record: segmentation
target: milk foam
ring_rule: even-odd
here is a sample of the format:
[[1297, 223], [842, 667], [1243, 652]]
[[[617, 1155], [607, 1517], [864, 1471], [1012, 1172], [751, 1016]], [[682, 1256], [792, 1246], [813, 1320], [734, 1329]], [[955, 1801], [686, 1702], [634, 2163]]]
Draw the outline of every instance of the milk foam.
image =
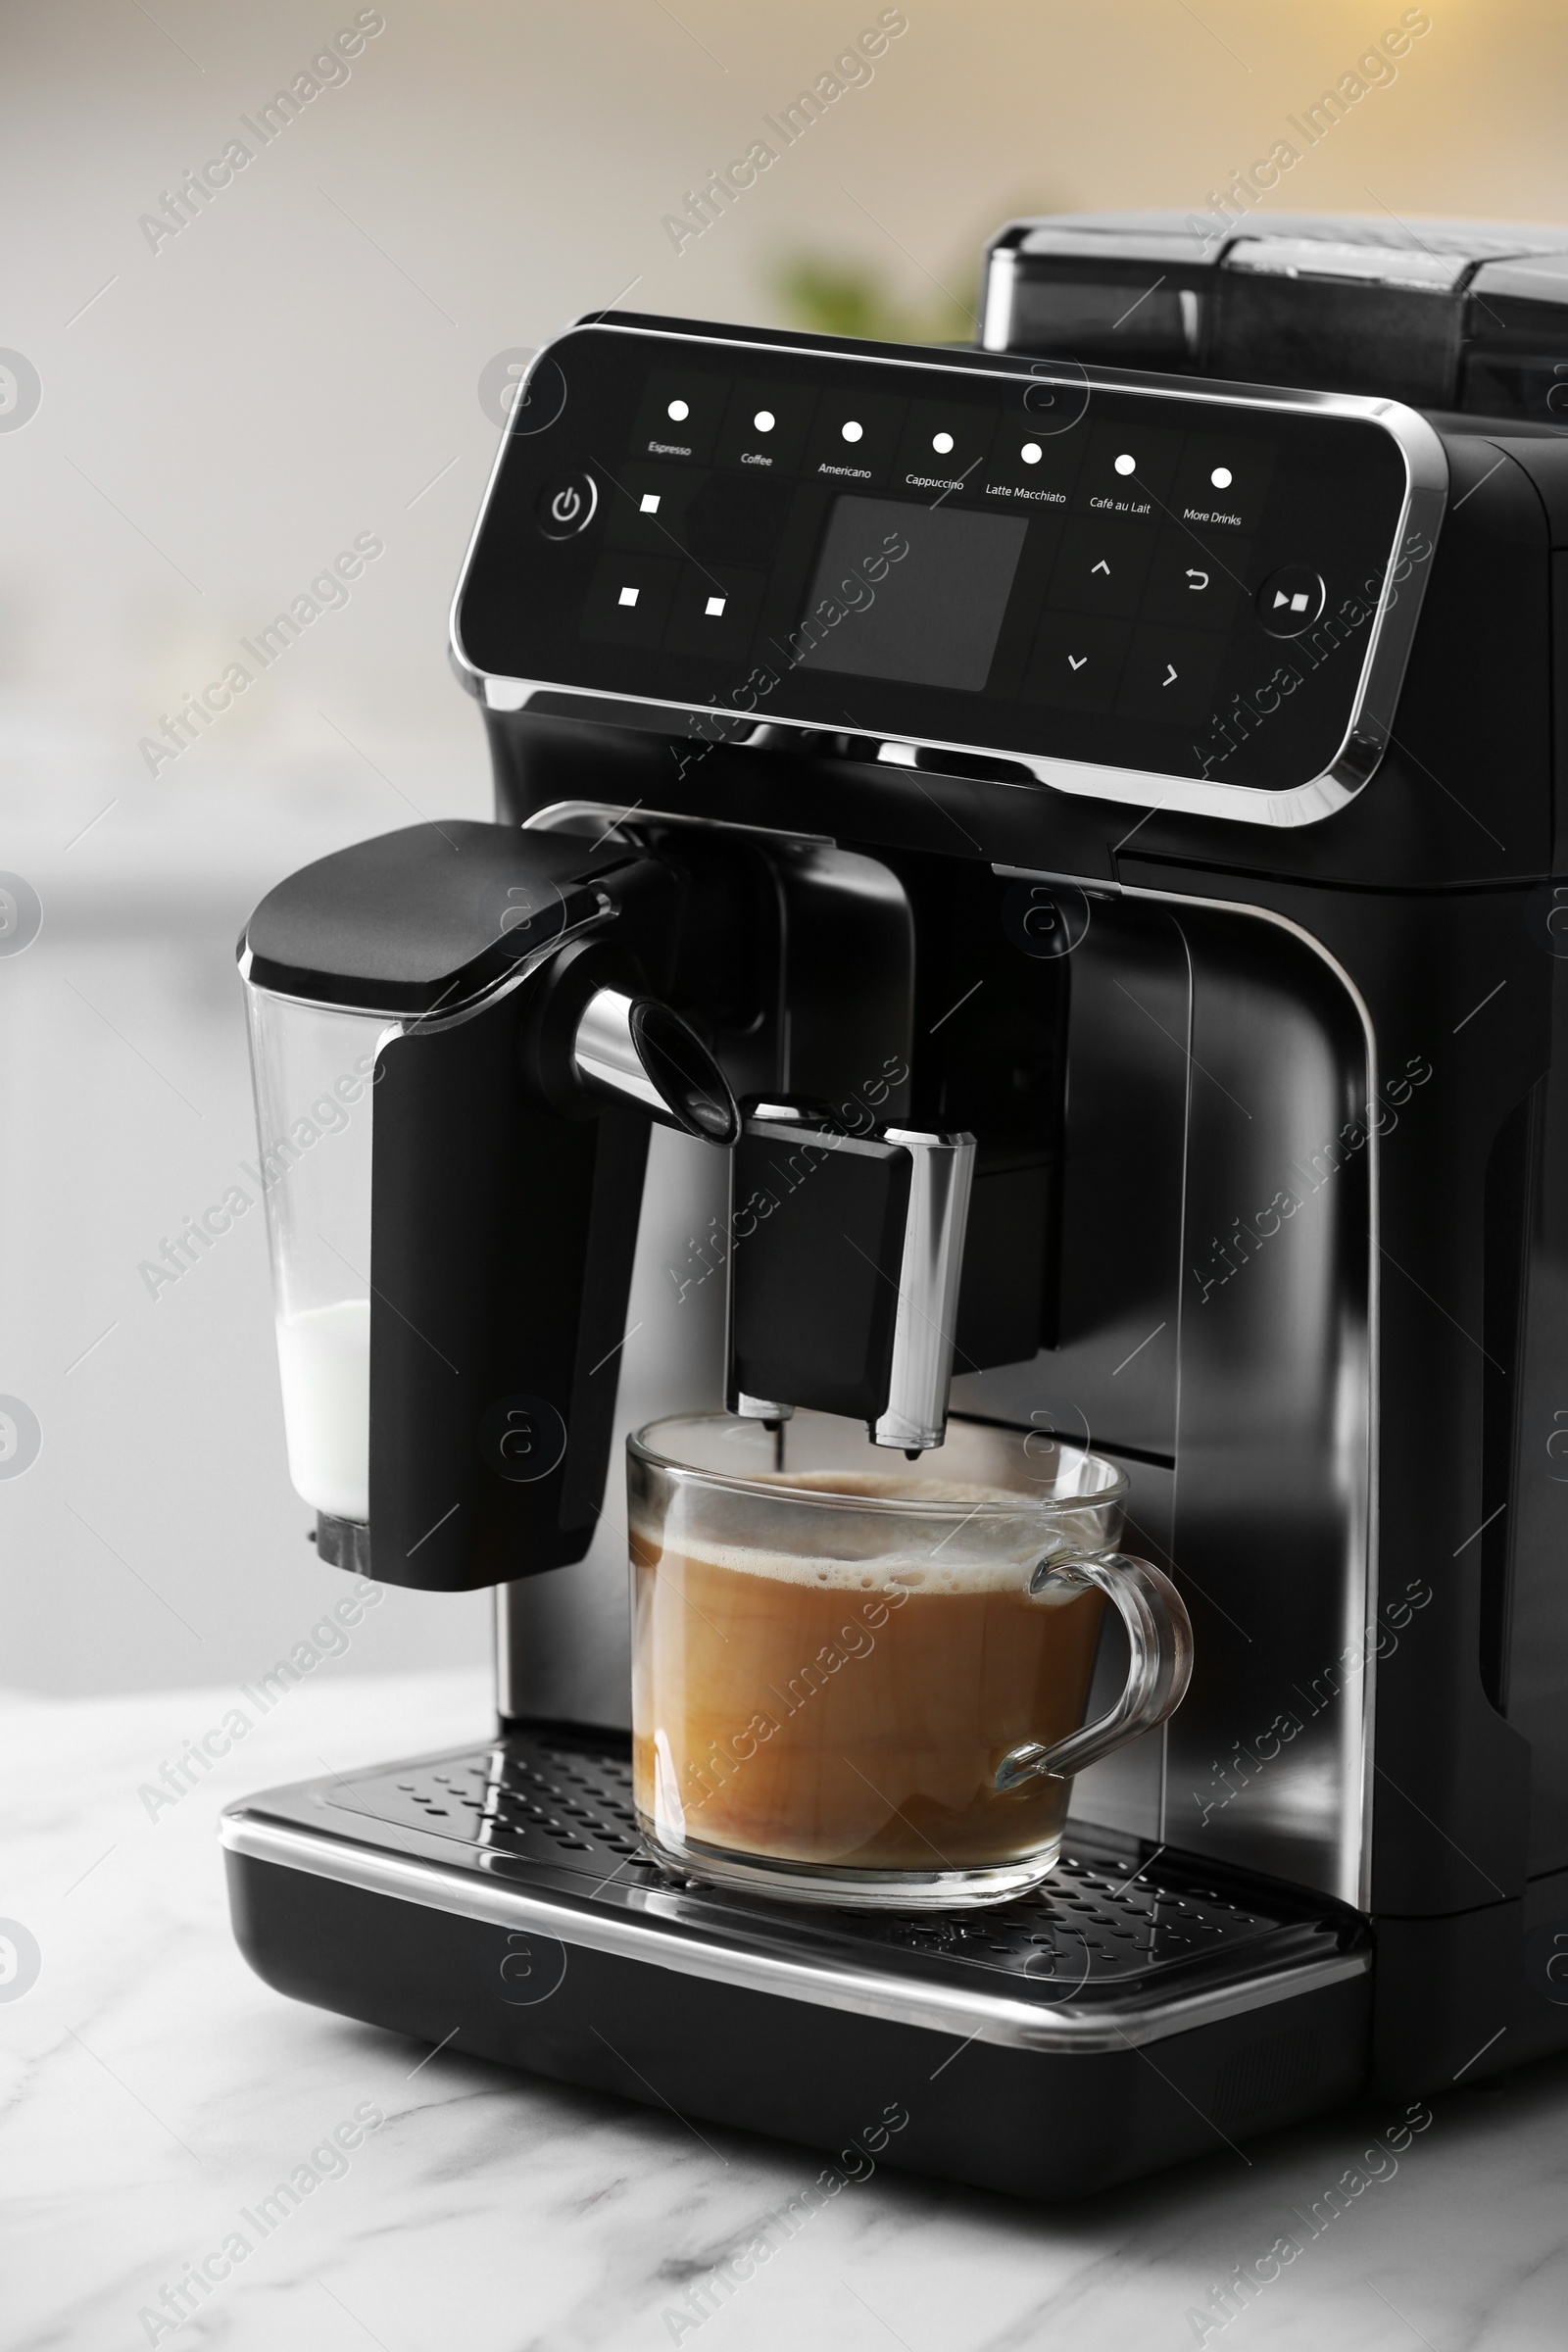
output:
[[871, 1559], [847, 1559], [816, 1553], [802, 1555], [683, 1537], [670, 1542], [666, 1536], [667, 1550], [701, 1567], [730, 1571], [764, 1581], [816, 1590], [877, 1596], [893, 1587], [913, 1593], [960, 1596], [989, 1592], [1024, 1591], [1039, 1544], [1023, 1545], [1016, 1558], [954, 1565], [897, 1550]]
[[[1006, 1526], [983, 1518], [933, 1523], [926, 1547], [917, 1548], [891, 1514], [808, 1513], [794, 1523], [802, 1531], [819, 1529], [824, 1545], [851, 1532], [868, 1550], [856, 1558], [826, 1548], [801, 1551], [771, 1547], [764, 1542], [727, 1543], [709, 1533], [635, 1523], [637, 1535], [651, 1552], [662, 1548], [704, 1567], [814, 1590], [875, 1594], [891, 1587], [909, 1592], [955, 1596], [1024, 1590], [1049, 1532], [1093, 1549], [1113, 1539], [1095, 1497], [1058, 1498], [1049, 1516], [1035, 1496], [1015, 1489], [973, 1482], [913, 1477], [894, 1471], [842, 1471], [757, 1473], [752, 1483], [782, 1491], [821, 1494], [907, 1504], [912, 1516], [930, 1505], [1004, 1506]], [[999, 1547], [983, 1560], [942, 1557], [948, 1545], [976, 1547], [988, 1542]]]
[[1004, 1505], [1012, 1510], [1035, 1508], [1036, 1498], [1024, 1492], [1001, 1486], [953, 1480], [919, 1479], [885, 1471], [820, 1471], [812, 1472], [767, 1472], [755, 1474], [754, 1484], [797, 1490], [905, 1502], [916, 1509], [929, 1504], [956, 1503]]

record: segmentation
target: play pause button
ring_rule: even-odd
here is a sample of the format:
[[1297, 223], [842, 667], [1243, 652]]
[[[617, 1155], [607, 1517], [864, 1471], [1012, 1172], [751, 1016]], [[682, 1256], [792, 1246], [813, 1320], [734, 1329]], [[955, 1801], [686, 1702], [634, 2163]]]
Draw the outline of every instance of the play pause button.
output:
[[1254, 601], [1263, 626], [1272, 636], [1293, 637], [1313, 625], [1323, 612], [1326, 593], [1322, 575], [1308, 566], [1291, 564], [1274, 571], [1263, 582]]

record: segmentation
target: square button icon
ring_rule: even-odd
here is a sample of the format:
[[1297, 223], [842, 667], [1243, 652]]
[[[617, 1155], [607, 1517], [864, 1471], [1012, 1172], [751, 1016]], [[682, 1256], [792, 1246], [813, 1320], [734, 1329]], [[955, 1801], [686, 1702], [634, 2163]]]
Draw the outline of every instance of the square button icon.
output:
[[581, 624], [582, 636], [594, 641], [631, 646], [657, 646], [662, 637], [680, 567], [676, 561], [614, 551], [601, 556], [593, 570], [583, 608]]
[[668, 467], [633, 463], [601, 481], [606, 501], [605, 545], [671, 557], [684, 553], [686, 516], [692, 503], [711, 476], [698, 467]]
[[767, 574], [725, 565], [691, 563], [682, 565], [663, 640], [666, 651], [740, 661], [749, 650], [760, 611]]

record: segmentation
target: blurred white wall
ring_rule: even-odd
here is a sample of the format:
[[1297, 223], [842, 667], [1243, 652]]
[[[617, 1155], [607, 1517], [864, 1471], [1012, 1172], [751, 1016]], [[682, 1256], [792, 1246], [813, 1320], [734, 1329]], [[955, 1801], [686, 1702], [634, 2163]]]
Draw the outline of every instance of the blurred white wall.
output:
[[[0, 1485], [0, 1677], [61, 1691], [251, 1678], [296, 1642], [342, 1588], [315, 1559], [284, 1473], [260, 1211], [154, 1300], [136, 1268], [251, 1155], [250, 1108], [232, 942], [249, 905], [283, 871], [332, 845], [428, 813], [484, 813], [489, 792], [478, 720], [447, 671], [443, 638], [453, 581], [498, 435], [478, 397], [486, 365], [603, 304], [767, 321], [778, 266], [803, 250], [874, 264], [910, 313], [967, 293], [985, 230], [1022, 208], [1204, 203], [1404, 12], [1380, 0], [908, 1], [870, 80], [846, 91], [723, 220], [676, 251], [663, 219], [884, 12], [824, 0], [770, 13], [699, 0], [611, 0], [573, 11], [523, 0], [389, 0], [369, 11], [326, 0], [67, 0], [0, 24], [0, 185], [9, 234], [0, 384], [0, 858], [41, 897], [43, 929], [23, 955], [0, 955], [0, 1393], [24, 1398], [44, 1432], [37, 1462]], [[1543, 0], [1436, 0], [1393, 85], [1372, 90], [1283, 182], [1273, 201], [1292, 208], [1562, 218], [1568, 209], [1563, 123], [1568, 17]], [[197, 742], [152, 773], [138, 745], [362, 533], [383, 543], [340, 609], [324, 612]], [[484, 1601], [390, 1593], [326, 1672], [478, 1657], [487, 1639]], [[244, 124], [356, 24], [364, 43], [269, 144]], [[144, 227], [185, 176], [241, 139], [253, 156], [174, 235]]]

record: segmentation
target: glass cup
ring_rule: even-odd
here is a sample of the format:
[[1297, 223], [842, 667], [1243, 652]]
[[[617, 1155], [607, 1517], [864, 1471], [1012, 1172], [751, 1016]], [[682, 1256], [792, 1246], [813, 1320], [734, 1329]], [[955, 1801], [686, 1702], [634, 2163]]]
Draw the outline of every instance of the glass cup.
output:
[[[808, 1902], [863, 1907], [956, 1909], [1004, 1900], [1044, 1881], [1058, 1856], [1073, 1774], [1167, 1717], [1181, 1701], [1191, 1673], [1192, 1628], [1175, 1587], [1156, 1567], [1117, 1551], [1127, 1481], [1110, 1461], [1040, 1435], [955, 1421], [943, 1447], [906, 1462], [872, 1445], [853, 1422], [804, 1411], [778, 1426], [710, 1412], [660, 1420], [628, 1439], [629, 1536], [632, 1566], [634, 1800], [649, 1847], [674, 1873]], [[1127, 1628], [1130, 1671], [1118, 1702], [1097, 1722], [1084, 1723], [1106, 1600]]]

